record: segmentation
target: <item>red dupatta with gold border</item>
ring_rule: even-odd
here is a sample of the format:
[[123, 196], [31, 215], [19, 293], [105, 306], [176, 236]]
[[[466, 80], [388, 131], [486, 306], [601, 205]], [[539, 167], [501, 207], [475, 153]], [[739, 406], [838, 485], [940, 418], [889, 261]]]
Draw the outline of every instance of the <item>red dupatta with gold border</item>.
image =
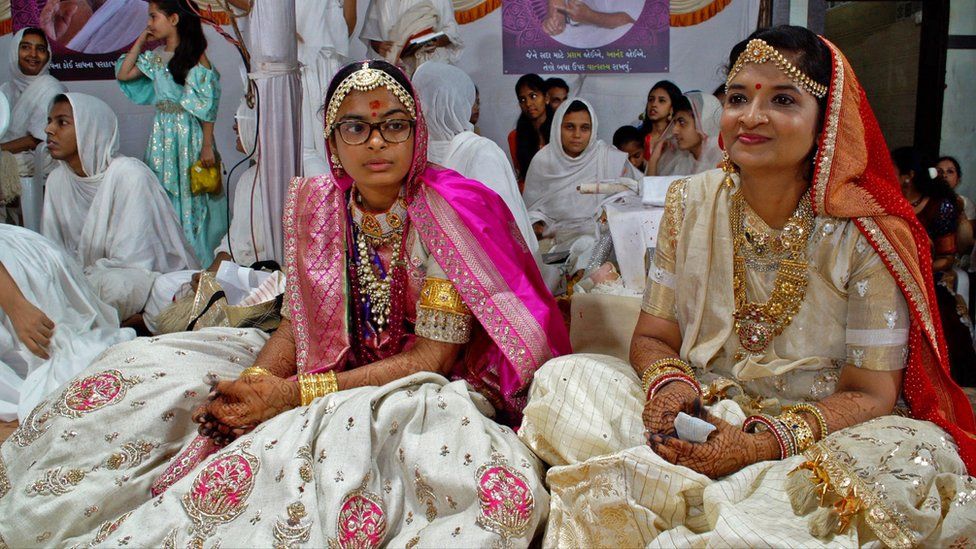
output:
[[902, 194], [894, 172], [888, 148], [866, 96], [847, 59], [835, 45], [822, 38], [831, 51], [833, 67], [823, 131], [819, 140], [812, 185], [814, 210], [817, 214], [852, 219], [880, 256], [905, 296], [912, 318], [909, 335], [909, 353], [902, 391], [914, 418], [933, 422], [954, 437], [970, 474], [976, 474], [976, 421], [969, 400], [949, 375], [948, 356], [937, 307], [927, 234]]

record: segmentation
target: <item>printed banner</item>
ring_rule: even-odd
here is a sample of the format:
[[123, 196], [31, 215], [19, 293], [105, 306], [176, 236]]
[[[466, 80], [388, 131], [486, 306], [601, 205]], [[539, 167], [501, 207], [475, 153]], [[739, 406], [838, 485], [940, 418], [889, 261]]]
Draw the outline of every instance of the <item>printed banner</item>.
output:
[[669, 0], [506, 0], [502, 6], [503, 32], [503, 69], [506, 74], [597, 73], [660, 73], [669, 71], [669, 31], [670, 23]]
[[114, 65], [119, 56], [126, 51], [146, 27], [148, 18], [148, 3], [144, 0], [10, 0], [14, 31], [29, 26], [42, 28], [49, 38], [53, 53], [50, 69], [51, 75], [63, 81], [80, 80], [106, 80], [114, 78]]

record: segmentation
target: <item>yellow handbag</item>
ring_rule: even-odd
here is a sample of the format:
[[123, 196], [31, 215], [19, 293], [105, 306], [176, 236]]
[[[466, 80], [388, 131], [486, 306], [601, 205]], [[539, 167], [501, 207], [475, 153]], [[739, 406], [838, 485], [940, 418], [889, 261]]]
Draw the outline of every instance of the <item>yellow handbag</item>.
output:
[[204, 168], [199, 160], [191, 166], [189, 171], [190, 183], [190, 189], [193, 195], [198, 195], [206, 193], [217, 195], [222, 191], [222, 180], [220, 168], [220, 159], [217, 155], [215, 165], [210, 168]]

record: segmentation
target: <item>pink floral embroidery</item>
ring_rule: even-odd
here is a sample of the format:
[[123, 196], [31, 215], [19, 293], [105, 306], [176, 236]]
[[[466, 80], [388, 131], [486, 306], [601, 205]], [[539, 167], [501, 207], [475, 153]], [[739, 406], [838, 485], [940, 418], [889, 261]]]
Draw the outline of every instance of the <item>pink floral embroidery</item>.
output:
[[232, 521], [242, 514], [247, 508], [246, 501], [254, 488], [254, 477], [259, 469], [259, 460], [245, 450], [249, 447], [249, 442], [244, 442], [236, 451], [218, 457], [209, 463], [194, 479], [189, 490], [182, 498], [182, 504], [193, 522], [195, 539], [202, 541], [211, 536], [218, 525]]
[[157, 497], [204, 461], [208, 457], [217, 451], [217, 447], [210, 438], [198, 435], [185, 449], [172, 458], [166, 470], [151, 484], [151, 493], [153, 497]]
[[129, 379], [125, 378], [120, 371], [114, 369], [97, 373], [74, 381], [67, 387], [53, 407], [54, 412], [70, 418], [78, 418], [85, 414], [119, 402], [124, 399], [127, 389], [142, 381], [136, 377]]
[[477, 520], [478, 525], [483, 529], [496, 533], [502, 537], [502, 545], [506, 547], [512, 546], [510, 538], [518, 538], [524, 536], [530, 524], [534, 509], [534, 496], [526, 478], [522, 474], [508, 466], [502, 454], [494, 453], [491, 461], [481, 466], [476, 473], [478, 483], [481, 514]]
[[384, 504], [381, 496], [366, 490], [370, 475], [366, 475], [360, 487], [348, 494], [344, 499], [339, 511], [337, 527], [337, 539], [330, 541], [329, 545], [333, 548], [342, 548], [371, 549], [380, 547], [386, 534], [387, 525]]

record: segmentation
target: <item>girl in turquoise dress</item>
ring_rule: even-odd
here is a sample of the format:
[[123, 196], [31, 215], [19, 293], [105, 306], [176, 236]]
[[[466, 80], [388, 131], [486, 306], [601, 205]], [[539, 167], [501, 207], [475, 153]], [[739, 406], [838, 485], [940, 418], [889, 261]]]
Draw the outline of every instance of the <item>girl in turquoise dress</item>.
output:
[[[181, 221], [185, 236], [202, 264], [209, 264], [213, 258], [213, 251], [228, 228], [225, 192], [195, 195], [191, 193], [189, 170], [198, 160], [206, 168], [217, 164], [214, 142], [214, 127], [220, 96], [219, 74], [213, 69], [205, 53], [207, 44], [199, 17], [186, 4], [187, 0], [154, 0], [149, 3], [149, 18], [147, 27], [125, 55], [120, 58], [116, 67], [117, 76], [124, 94], [137, 104], [152, 104], [157, 109], [146, 153], [146, 162], [155, 173], [166, 191]], [[146, 40], [163, 40], [165, 45], [151, 51], [141, 52]]]

